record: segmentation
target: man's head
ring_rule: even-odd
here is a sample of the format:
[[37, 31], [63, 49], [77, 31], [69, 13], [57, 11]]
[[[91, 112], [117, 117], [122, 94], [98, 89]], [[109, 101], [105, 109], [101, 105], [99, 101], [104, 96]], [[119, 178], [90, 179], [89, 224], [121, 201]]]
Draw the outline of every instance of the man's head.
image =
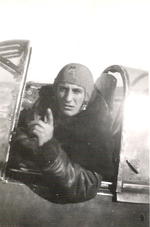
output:
[[59, 107], [63, 115], [71, 116], [75, 115], [81, 111], [88, 103], [91, 97], [94, 85], [94, 82], [92, 74], [88, 68], [83, 65], [75, 63], [71, 63], [63, 67], [58, 74], [54, 82], [54, 89], [56, 97], [57, 98]]

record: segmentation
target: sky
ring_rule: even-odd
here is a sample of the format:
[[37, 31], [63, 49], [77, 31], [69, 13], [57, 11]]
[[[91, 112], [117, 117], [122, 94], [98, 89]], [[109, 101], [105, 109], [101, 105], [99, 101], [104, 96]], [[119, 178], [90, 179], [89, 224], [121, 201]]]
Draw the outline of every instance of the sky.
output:
[[84, 64], [91, 70], [95, 80], [102, 72], [107, 67], [115, 64], [145, 70], [149, 70], [148, 53], [149, 55], [149, 23], [150, 19], [149, 12], [150, 0], [61, 0], [0, 0], [0, 18], [1, 24], [0, 37], [0, 41], [15, 39], [25, 39], [31, 41], [32, 53], [28, 76], [28, 80], [40, 82], [52, 83], [55, 78], [62, 67], [67, 64], [73, 62]]

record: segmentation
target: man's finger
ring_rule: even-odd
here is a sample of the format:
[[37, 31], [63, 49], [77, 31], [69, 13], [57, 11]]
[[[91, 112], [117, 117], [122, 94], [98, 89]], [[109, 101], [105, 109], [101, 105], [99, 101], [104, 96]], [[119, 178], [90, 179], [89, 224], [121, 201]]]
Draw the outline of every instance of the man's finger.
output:
[[42, 127], [43, 127], [45, 123], [41, 120], [35, 120], [31, 121], [28, 125], [28, 127], [35, 126], [33, 125], [38, 125]]
[[42, 133], [43, 132], [43, 128], [38, 125], [34, 125], [36, 126], [32, 129], [35, 130], [36, 130]]
[[53, 116], [52, 112], [50, 108], [48, 108], [46, 113], [47, 123], [48, 124], [53, 125]]
[[41, 134], [42, 133], [38, 131], [34, 129], [33, 132], [40, 140]]

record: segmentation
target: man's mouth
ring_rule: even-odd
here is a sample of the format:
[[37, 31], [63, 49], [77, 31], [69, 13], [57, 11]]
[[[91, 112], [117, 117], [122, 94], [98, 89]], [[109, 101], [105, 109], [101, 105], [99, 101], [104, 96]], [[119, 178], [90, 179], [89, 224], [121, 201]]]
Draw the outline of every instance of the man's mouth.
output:
[[64, 104], [64, 109], [66, 110], [70, 110], [74, 108], [74, 106], [66, 104]]

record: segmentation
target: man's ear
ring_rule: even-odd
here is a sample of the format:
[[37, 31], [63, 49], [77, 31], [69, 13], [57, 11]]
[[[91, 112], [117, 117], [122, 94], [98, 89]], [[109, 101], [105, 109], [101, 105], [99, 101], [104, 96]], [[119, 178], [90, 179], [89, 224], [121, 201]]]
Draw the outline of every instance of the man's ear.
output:
[[87, 101], [83, 101], [83, 103], [80, 109], [80, 113], [82, 111], [85, 111], [87, 108]]

